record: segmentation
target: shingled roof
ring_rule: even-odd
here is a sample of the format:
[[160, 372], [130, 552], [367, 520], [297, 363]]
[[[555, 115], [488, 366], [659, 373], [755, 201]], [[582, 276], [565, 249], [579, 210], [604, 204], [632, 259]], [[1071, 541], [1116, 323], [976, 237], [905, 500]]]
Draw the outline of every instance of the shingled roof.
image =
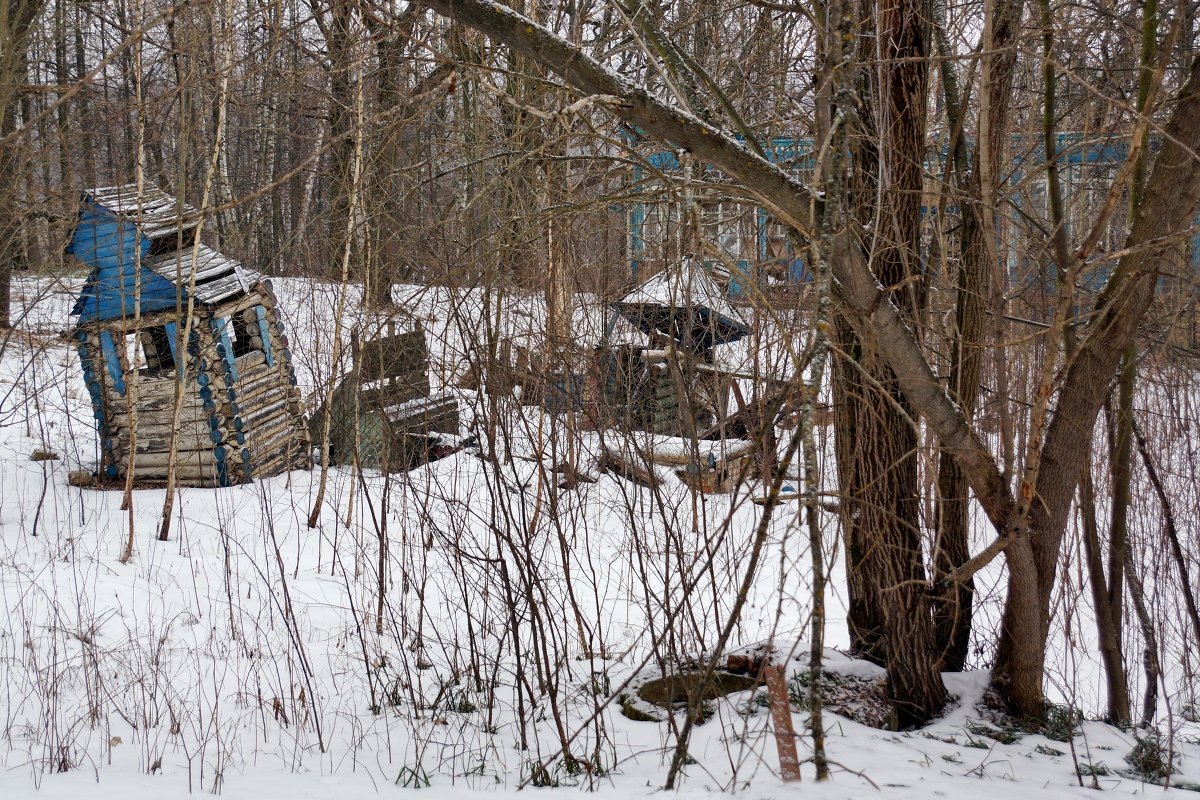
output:
[[717, 344], [733, 342], [747, 335], [751, 330], [705, 270], [691, 259], [685, 259], [681, 264], [664, 270], [614, 304], [616, 310], [645, 333], [658, 332], [669, 336], [695, 352], [702, 352]]
[[157, 188], [130, 184], [86, 190], [83, 194], [79, 215], [67, 251], [92, 268], [72, 312], [83, 322], [106, 320], [170, 309], [192, 297], [198, 304], [213, 304], [246, 292], [261, 277], [235, 260], [194, 241], [194, 230], [201, 216], [192, 206], [179, 203], [176, 198]]

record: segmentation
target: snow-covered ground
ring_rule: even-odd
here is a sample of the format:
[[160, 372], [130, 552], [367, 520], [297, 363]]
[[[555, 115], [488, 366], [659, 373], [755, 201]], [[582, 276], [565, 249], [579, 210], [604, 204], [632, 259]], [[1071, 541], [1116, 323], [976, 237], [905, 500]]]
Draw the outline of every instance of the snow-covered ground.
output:
[[[318, 526], [306, 526], [322, 473], [300, 471], [236, 488], [180, 490], [167, 542], [158, 542], [164, 491], [143, 488], [124, 511], [121, 494], [69, 487], [67, 474], [97, 461], [96, 435], [76, 356], [56, 334], [69, 325], [67, 288], [29, 281], [16, 288], [29, 312], [0, 355], [0, 797], [75, 797], [90, 791], [134, 800], [212, 791], [230, 797], [338, 797], [356, 793], [383, 794], [427, 784], [441, 797], [513, 793], [529, 781], [647, 796], [662, 786], [674, 742], [671, 724], [627, 720], [610, 700], [630, 677], [665, 658], [697, 654], [712, 645], [731, 605], [761, 509], [749, 502], [753, 484], [732, 495], [695, 496], [668, 472], [659, 491], [643, 490], [609, 474], [563, 491], [552, 467], [569, 460], [589, 472], [603, 434], [568, 430], [563, 421], [502, 400], [493, 415], [473, 414], [488, 401], [458, 389], [482, 446], [398, 476], [331, 469]], [[1161, 790], [1121, 774], [1136, 737], [1097, 723], [1084, 723], [1070, 744], [1027, 733], [1001, 744], [976, 708], [987, 674], [946, 675], [958, 703], [922, 732], [891, 733], [827, 715], [832, 782], [781, 784], [768, 714], [753, 691], [730, 695], [695, 732], [681, 790], [697, 796], [733, 791], [757, 797], [993, 796], [1056, 797], [1094, 785], [1126, 795]], [[783, 652], [802, 652], [810, 612], [809, 552], [793, 506], [785, 506], [771, 525], [769, 552], [734, 636], [736, 646], [771, 640]], [[337, 312], [353, 318], [358, 297], [300, 280], [277, 283], [302, 388], [313, 398], [327, 375]], [[451, 390], [484, 323], [480, 295], [409, 289], [404, 299], [429, 330], [435, 380]], [[1051, 692], [1093, 714], [1098, 691], [1084, 623], [1058, 646]], [[1174, 781], [1200, 784], [1200, 728], [1174, 715], [1167, 739], [1183, 770]], [[503, 303], [504, 336], [532, 337], [543, 325], [539, 303], [516, 297]], [[832, 549], [828, 644], [846, 645], [841, 567]], [[603, 309], [580, 309], [573, 326], [580, 341], [599, 338], [607, 322]], [[984, 620], [997, 615], [999, 572], [982, 574]], [[873, 668], [830, 654], [840, 670], [870, 675]], [[136, 553], [128, 565], [117, 560], [131, 529]], [[35, 449], [56, 453], [58, 460], [31, 461]], [[754, 355], [745, 348], [727, 356], [742, 365]], [[794, 711], [796, 729], [803, 732], [807, 714]]]

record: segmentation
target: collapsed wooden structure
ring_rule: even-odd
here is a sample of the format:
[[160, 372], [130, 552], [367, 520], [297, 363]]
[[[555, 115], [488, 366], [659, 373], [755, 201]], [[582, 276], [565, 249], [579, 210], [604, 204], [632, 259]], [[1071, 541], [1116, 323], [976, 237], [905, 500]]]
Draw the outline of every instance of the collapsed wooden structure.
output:
[[599, 353], [598, 377], [599, 413], [622, 427], [668, 435], [693, 437], [727, 415], [731, 380], [715, 363], [713, 347], [742, 339], [751, 331], [703, 268], [688, 259], [673, 269], [664, 270], [614, 304], [613, 310], [649, 337], [649, 345], [624, 345], [602, 348]]
[[[428, 375], [429, 363], [428, 348], [421, 325], [397, 334], [389, 324], [381, 335], [360, 342], [357, 333], [352, 344], [353, 363], [350, 371], [332, 393], [329, 408], [329, 461], [340, 466], [356, 463], [360, 466], [389, 472], [406, 470], [430, 460], [443, 444], [440, 434], [458, 434], [460, 425], [458, 402], [452, 395], [432, 393]], [[325, 416], [324, 406], [311, 418], [311, 433], [314, 441], [320, 442], [324, 434]]]
[[686, 259], [674, 269], [664, 270], [613, 305], [613, 310], [648, 337], [648, 346], [628, 344], [604, 348], [598, 351], [594, 412], [599, 420], [630, 433], [641, 430], [647, 434], [610, 438], [603, 446], [602, 467], [642, 484], [655, 485], [655, 467], [670, 467], [687, 485], [704, 492], [729, 491], [744, 472], [754, 447], [748, 441], [728, 436], [720, 423], [729, 416], [729, 394], [736, 391], [733, 377], [715, 363], [714, 347], [741, 339], [751, 331], [703, 268]]
[[182, 485], [225, 486], [310, 466], [310, 447], [288, 342], [278, 315], [278, 301], [268, 281], [197, 241], [198, 212], [157, 188], [133, 184], [86, 190], [67, 251], [91, 268], [72, 313], [79, 318], [74, 333], [101, 440], [101, 474], [108, 478], [125, 477], [132, 468], [135, 480], [164, 480], [173, 459], [175, 476]]

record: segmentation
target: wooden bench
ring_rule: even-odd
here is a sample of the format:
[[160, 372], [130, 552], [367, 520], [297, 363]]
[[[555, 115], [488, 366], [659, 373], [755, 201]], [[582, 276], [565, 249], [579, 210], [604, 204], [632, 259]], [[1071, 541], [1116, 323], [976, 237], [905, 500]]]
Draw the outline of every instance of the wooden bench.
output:
[[[437, 443], [436, 434], [458, 434], [460, 424], [458, 402], [452, 395], [433, 395], [428, 375], [428, 350], [423, 331], [419, 326], [415, 330], [352, 344], [355, 357], [351, 370], [334, 391], [330, 407], [330, 459], [332, 463], [345, 465], [355, 461], [364, 467], [398, 471], [423, 463], [418, 454], [427, 451]], [[323, 410], [312, 419], [314, 441], [319, 441], [324, 418]]]

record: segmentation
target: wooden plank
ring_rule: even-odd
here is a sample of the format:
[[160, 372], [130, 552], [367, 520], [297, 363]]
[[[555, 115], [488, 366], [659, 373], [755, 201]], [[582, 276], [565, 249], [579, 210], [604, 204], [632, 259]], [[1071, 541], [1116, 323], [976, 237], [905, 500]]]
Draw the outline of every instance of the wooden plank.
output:
[[261, 304], [248, 309], [254, 313], [260, 334], [261, 346], [263, 350], [267, 365], [272, 366], [275, 364], [275, 358], [273, 354], [272, 345], [266, 313]]
[[257, 437], [252, 437], [248, 440], [247, 445], [251, 452], [252, 461], [257, 462], [261, 460], [264, 454], [268, 454], [287, 443], [292, 442], [299, 446], [299, 431], [293, 426], [288, 423], [261, 430]]
[[[209, 436], [212, 432], [210, 425], [207, 421], [196, 420], [184, 422], [177, 426], [171, 425], [169, 421], [158, 423], [153, 423], [146, 420], [138, 420], [138, 435], [148, 437], [168, 437], [172, 435], [183, 437], [199, 438]], [[115, 420], [115, 424], [110, 425], [121, 436], [120, 431], [127, 431], [130, 427], [128, 416], [123, 416]]]
[[423, 371], [399, 376], [394, 383], [365, 389], [360, 392], [360, 402], [363, 409], [382, 409], [388, 406], [430, 396], [431, 388], [427, 373]]
[[236, 295], [242, 295], [246, 293], [241, 276], [235, 272], [227, 277], [220, 278], [212, 282], [197, 286], [194, 293], [197, 300], [210, 305], [214, 305]]
[[253, 287], [246, 296], [237, 298], [213, 308], [212, 313], [216, 316], [231, 316], [247, 310], [252, 310], [262, 306], [266, 315], [266, 305], [269, 301], [257, 288]]
[[[136, 453], [168, 452], [171, 444], [171, 438], [160, 436], [146, 436], [138, 435], [136, 443]], [[196, 451], [211, 450], [216, 446], [208, 436], [202, 437], [181, 437], [175, 437], [176, 450], [181, 451]], [[106, 437], [107, 441], [111, 443], [112, 449], [126, 457], [129, 451], [129, 437], [124, 435], [113, 437]]]
[[298, 427], [294, 418], [284, 410], [273, 415], [266, 416], [256, 421], [254, 425], [248, 427], [243, 430], [246, 440], [246, 444], [252, 448], [257, 447], [260, 442], [266, 441], [284, 430], [296, 429]]
[[259, 362], [259, 364], [252, 364], [247, 372], [243, 373], [239, 366], [239, 381], [234, 385], [234, 389], [240, 394], [248, 395], [252, 394], [266, 382], [279, 382], [279, 371]]
[[[715, 442], [704, 440], [697, 440], [694, 453], [692, 443], [685, 439], [677, 439], [673, 441], [662, 441], [650, 443], [642, 452], [646, 458], [657, 464], [683, 466], [694, 463], [698, 459], [702, 464], [719, 467], [750, 454], [754, 447], [752, 442], [740, 440], [729, 442]], [[711, 454], [713, 461], [708, 460]]]
[[[180, 469], [197, 468], [214, 468], [217, 462], [216, 454], [212, 449], [207, 450], [181, 450], [176, 452], [176, 464]], [[138, 455], [135, 462], [135, 474], [142, 468], [165, 468], [168, 464], [170, 452], [152, 452]], [[128, 458], [127, 454], [123, 460], [126, 470], [128, 466]]]
[[220, 254], [201, 244], [193, 263], [191, 246], [181, 250], [151, 257], [143, 260], [143, 264], [157, 274], [173, 283], [178, 279], [180, 285], [186, 288], [194, 272], [197, 281], [207, 272], [212, 275], [214, 264], [220, 265], [226, 258]]
[[[137, 386], [136, 391], [138, 402], [151, 399], [174, 398], [177, 380], [173, 377], [165, 378], [152, 378], [130, 375], [127, 382], [132, 384], [136, 381]], [[185, 400], [190, 397], [198, 397], [201, 384], [190, 376], [183, 383], [183, 395]]]
[[788, 695], [783, 666], [773, 665], [765, 668], [764, 673], [768, 690], [769, 706], [780, 765], [781, 776], [784, 782], [795, 782], [801, 779], [800, 765], [796, 744], [796, 736], [792, 720], [791, 707]]
[[364, 382], [395, 376], [418, 370], [426, 371], [428, 367], [428, 351], [423, 332], [420, 329], [366, 342], [362, 346], [361, 358], [358, 365]]
[[276, 474], [283, 469], [285, 464], [300, 463], [307, 463], [308, 445], [294, 438], [282, 437], [277, 437], [263, 446], [252, 458], [252, 468], [254, 476], [262, 476], [266, 470], [268, 474]]
[[245, 432], [246, 444], [254, 455], [262, 452], [264, 448], [275, 440], [285, 436], [297, 437], [299, 433], [294, 420], [290, 415], [284, 414], [277, 417], [269, 418], [261, 422], [258, 427]]
[[255, 416], [263, 409], [277, 402], [285, 402], [290, 413], [295, 416], [298, 422], [302, 422], [304, 415], [300, 389], [286, 385], [277, 392], [269, 392], [263, 393], [247, 401], [236, 401], [237, 415], [244, 421]]
[[458, 433], [458, 404], [456, 399], [450, 396], [441, 396], [423, 401], [412, 401], [396, 406], [389, 406], [384, 412], [393, 431], [411, 433], [424, 433], [429, 432]]
[[278, 414], [286, 416], [291, 416], [288, 406], [288, 399], [286, 396], [273, 401], [270, 397], [264, 398], [264, 402], [257, 407], [248, 412], [240, 409], [239, 417], [243, 430], [252, 429], [260, 421]]
[[[173, 412], [174, 398], [169, 396], [143, 398], [139, 396], [134, 407], [138, 414], [152, 417], [161, 418], [163, 414], [169, 415]], [[191, 419], [206, 416], [217, 408], [205, 408], [205, 402], [197, 395], [186, 395], [183, 399], [181, 419]], [[130, 404], [128, 397], [109, 399], [108, 406], [111, 412], [117, 414], [129, 414]]]
[[294, 449], [290, 443], [279, 448], [275, 453], [271, 453], [253, 468], [255, 477], [271, 477], [292, 469], [306, 469], [311, 467], [306, 445], [299, 445]]
[[277, 374], [265, 377], [250, 387], [243, 389], [234, 389], [232, 393], [233, 400], [238, 404], [239, 414], [251, 413], [253, 409], [261, 407], [262, 403], [286, 396], [290, 397], [291, 385], [279, 379], [281, 377]]
[[[190, 466], [177, 467], [175, 474], [176, 478], [184, 485], [192, 485], [206, 488], [219, 486], [219, 482], [215, 466], [198, 467]], [[135, 465], [134, 475], [136, 480], [162, 480], [167, 477], [168, 471], [166, 467], [152, 466], [139, 467]]]
[[655, 488], [661, 485], [662, 481], [651, 471], [629, 459], [605, 449], [599, 458], [599, 466], [602, 471], [610, 472], [647, 488]]
[[101, 350], [103, 358], [109, 374], [109, 380], [105, 382], [110, 386], [120, 395], [125, 394], [124, 372], [121, 364], [122, 360], [118, 354], [111, 332], [106, 330], [100, 333]]

